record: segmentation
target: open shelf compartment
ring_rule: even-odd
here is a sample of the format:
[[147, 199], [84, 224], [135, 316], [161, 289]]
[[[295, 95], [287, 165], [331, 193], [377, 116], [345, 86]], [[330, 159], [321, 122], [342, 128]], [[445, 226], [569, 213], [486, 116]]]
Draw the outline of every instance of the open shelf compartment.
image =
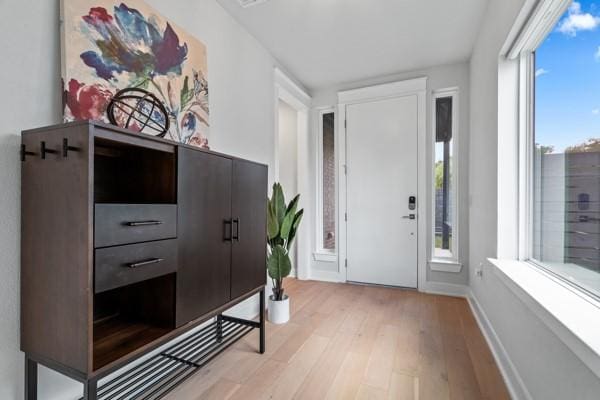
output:
[[170, 274], [100, 293], [94, 295], [93, 354], [94, 370], [97, 370], [156, 340], [175, 329], [175, 274]]
[[176, 182], [177, 178], [176, 165], [176, 153], [138, 146], [126, 143], [96, 137], [94, 141], [94, 203], [176, 204], [176, 194]]

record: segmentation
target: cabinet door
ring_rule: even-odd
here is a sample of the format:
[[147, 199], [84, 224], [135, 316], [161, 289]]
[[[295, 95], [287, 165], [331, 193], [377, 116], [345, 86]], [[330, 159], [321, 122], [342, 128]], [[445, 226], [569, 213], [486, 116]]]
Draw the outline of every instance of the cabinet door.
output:
[[251, 290], [266, 284], [266, 237], [267, 231], [266, 227], [267, 191], [267, 167], [255, 163], [239, 160], [233, 160], [233, 167], [232, 210], [233, 226], [232, 265], [231, 298], [236, 298]]
[[178, 230], [179, 264], [177, 275], [177, 295], [176, 318], [178, 327], [230, 301], [230, 279], [231, 247], [230, 236], [231, 198], [232, 161], [227, 158], [181, 147], [178, 151]]

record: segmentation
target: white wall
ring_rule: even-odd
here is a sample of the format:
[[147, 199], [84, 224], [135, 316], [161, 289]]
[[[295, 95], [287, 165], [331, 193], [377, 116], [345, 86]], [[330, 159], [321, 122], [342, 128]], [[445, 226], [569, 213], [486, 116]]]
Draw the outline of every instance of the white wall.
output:
[[284, 189], [284, 193], [287, 203], [297, 194], [297, 176], [298, 172], [297, 163], [297, 152], [298, 148], [297, 143], [297, 124], [298, 120], [297, 111], [285, 102], [280, 99], [279, 104], [278, 132], [279, 138], [278, 148], [279, 150], [279, 181], [282, 185]]
[[[471, 126], [469, 183], [470, 193], [470, 243], [469, 262], [471, 266], [470, 281], [473, 293], [491, 323], [531, 398], [547, 400], [579, 399], [597, 399], [600, 392], [600, 381], [500, 280], [492, 271], [492, 267], [487, 263], [486, 258], [495, 256], [497, 252], [497, 192], [498, 138], [504, 133], [498, 131], [498, 70], [499, 52], [518, 13], [523, 4], [524, 0], [490, 0], [471, 61]], [[485, 267], [481, 278], [475, 276], [475, 269], [480, 263]], [[520, 392], [522, 398], [528, 398], [527, 394]]]
[[[460, 63], [456, 64], [446, 65], [371, 79], [318, 90], [313, 93], [313, 107], [333, 106], [337, 104], [337, 93], [340, 91], [427, 76], [427, 136], [432, 134], [431, 104], [433, 91], [451, 87], [458, 87], [460, 92], [459, 99], [459, 129], [460, 143], [459, 172], [460, 186], [459, 201], [460, 247], [459, 252], [460, 258], [464, 265], [460, 273], [449, 273], [432, 271], [427, 266], [427, 280], [433, 282], [440, 282], [465, 285], [468, 283], [468, 245], [469, 241], [468, 206], [467, 198], [468, 190], [468, 176], [469, 114], [470, 97], [469, 78], [469, 63]], [[337, 264], [315, 261], [311, 257], [312, 263], [311, 268], [318, 274], [328, 276], [332, 271], [337, 270]], [[427, 198], [419, 201], [427, 201], [427, 208], [428, 227], [432, 222], [432, 214], [431, 205]], [[314, 232], [315, 217], [313, 213], [305, 220], [310, 230]], [[315, 146], [317, 130], [312, 129], [311, 143]], [[427, 181], [428, 199], [431, 195], [432, 183]], [[427, 151], [431, 159], [431, 142], [428, 137], [427, 142], [428, 146]], [[311, 176], [315, 175], [314, 167], [316, 160], [312, 159], [310, 165], [312, 167]], [[316, 203], [314, 188], [311, 197], [311, 204]], [[313, 233], [312, 250], [315, 246]], [[316, 155], [316, 151], [311, 151], [312, 156]], [[430, 158], [427, 164], [431, 166]], [[432, 237], [427, 237], [429, 243]], [[432, 175], [429, 170], [427, 176]]]
[[[60, 122], [60, 97], [59, 1], [17, 0], [1, 0], [0, 12], [5, 18], [0, 28], [0, 47], [3, 53], [0, 59], [0, 84], [3, 94], [0, 98], [0, 197], [0, 261], [0, 317], [0, 399], [22, 399], [23, 355], [19, 350], [19, 313], [20, 165], [18, 150], [21, 130]], [[231, 18], [214, 0], [184, 0], [176, 1], [146, 0], [157, 10], [206, 43], [208, 51], [211, 117], [211, 148], [272, 165], [274, 150], [274, 123], [273, 68], [275, 63], [266, 50]], [[40, 373], [40, 399], [74, 399], [81, 394], [81, 385], [43, 369]], [[242, 308], [248, 312], [257, 311], [256, 301]], [[269, 174], [272, 182], [272, 167]]]

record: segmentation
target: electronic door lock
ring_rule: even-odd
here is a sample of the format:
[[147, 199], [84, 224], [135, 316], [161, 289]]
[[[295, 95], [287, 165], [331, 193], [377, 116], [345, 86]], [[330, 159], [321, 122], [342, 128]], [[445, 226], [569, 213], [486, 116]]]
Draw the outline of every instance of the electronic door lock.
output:
[[409, 210], [415, 210], [416, 206], [416, 197], [414, 196], [409, 196], [408, 202], [408, 206]]

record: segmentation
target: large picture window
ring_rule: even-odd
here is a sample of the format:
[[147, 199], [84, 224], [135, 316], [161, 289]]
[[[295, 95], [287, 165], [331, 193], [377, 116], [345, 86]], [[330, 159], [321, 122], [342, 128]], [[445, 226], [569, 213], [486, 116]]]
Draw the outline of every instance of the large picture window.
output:
[[[536, 50], [532, 70], [529, 74], [534, 82], [531, 89], [534, 95], [533, 122], [530, 147], [531, 157], [531, 221], [530, 258], [536, 263], [564, 279], [600, 297], [600, 96], [600, 53], [598, 45], [600, 41], [600, 12], [588, 1], [574, 2], [561, 18], [556, 26]], [[584, 19], [592, 24], [580, 24]]]

